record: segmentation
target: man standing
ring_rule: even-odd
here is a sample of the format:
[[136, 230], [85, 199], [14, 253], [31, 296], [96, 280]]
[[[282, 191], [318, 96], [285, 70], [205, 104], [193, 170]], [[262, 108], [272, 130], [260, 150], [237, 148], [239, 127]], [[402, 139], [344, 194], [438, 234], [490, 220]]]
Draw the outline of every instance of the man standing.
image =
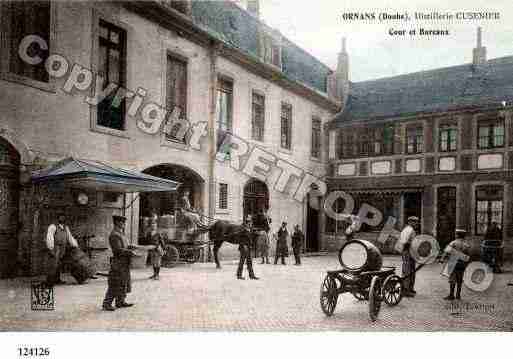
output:
[[49, 286], [53, 286], [57, 284], [66, 284], [60, 277], [62, 264], [62, 260], [65, 254], [67, 246], [78, 247], [78, 243], [72, 235], [68, 227], [65, 223], [66, 218], [64, 214], [59, 214], [57, 224], [50, 224], [47, 230], [46, 245], [48, 252], [48, 263], [46, 284]]
[[254, 234], [252, 231], [252, 226], [251, 219], [248, 218], [239, 235], [240, 240], [239, 247], [240, 257], [237, 272], [237, 279], [243, 280], [246, 279], [242, 276], [244, 264], [246, 262], [248, 272], [250, 279], [254, 280], [258, 280], [259, 278], [255, 276], [253, 269], [252, 263], [251, 252], [251, 246], [253, 239]]
[[271, 228], [270, 227], [271, 220], [264, 209], [261, 209], [259, 213], [255, 215], [255, 219], [253, 224], [258, 238], [257, 245], [259, 253], [262, 259], [261, 264], [265, 263], [269, 264], [269, 248], [270, 242], [268, 234]]
[[278, 262], [278, 258], [281, 257], [281, 263], [286, 266], [285, 257], [288, 256], [288, 250], [287, 239], [289, 235], [286, 222], [283, 222], [277, 234], [278, 239], [277, 240], [276, 247], [275, 260], [274, 264], [276, 265]]
[[413, 216], [408, 218], [407, 222], [407, 226], [403, 229], [400, 235], [400, 241], [403, 245], [402, 252], [402, 274], [404, 278], [404, 291], [403, 295], [406, 297], [414, 297], [416, 293], [414, 289], [416, 272], [415, 274], [416, 266], [415, 259], [411, 256], [410, 251], [411, 244], [413, 240], [417, 235], [416, 231], [418, 227], [419, 222], [419, 218]]
[[131, 307], [133, 304], [125, 302], [127, 293], [131, 292], [130, 263], [132, 257], [136, 255], [134, 246], [129, 246], [124, 234], [126, 217], [114, 215], [113, 220], [114, 228], [109, 237], [109, 241], [113, 255], [111, 259], [111, 267], [108, 279], [108, 288], [103, 303], [103, 309], [107, 311], [114, 311], [115, 309], [112, 305], [115, 298], [117, 308]]
[[303, 244], [304, 238], [304, 236], [297, 223], [294, 227], [294, 232], [292, 236], [292, 242], [291, 244], [293, 249], [293, 253], [295, 258], [295, 265], [301, 265], [301, 257], [300, 259], [301, 249]]
[[[456, 239], [451, 242], [444, 250], [444, 258], [449, 257], [454, 250], [464, 255], [464, 256], [459, 255], [455, 265], [451, 272], [449, 277], [450, 289], [450, 294], [443, 299], [448, 300], [461, 299], [461, 292], [464, 274], [469, 257], [468, 257], [470, 246], [465, 239], [466, 231], [462, 229], [456, 229]], [[456, 287], [456, 296], [454, 296], [454, 291]]]

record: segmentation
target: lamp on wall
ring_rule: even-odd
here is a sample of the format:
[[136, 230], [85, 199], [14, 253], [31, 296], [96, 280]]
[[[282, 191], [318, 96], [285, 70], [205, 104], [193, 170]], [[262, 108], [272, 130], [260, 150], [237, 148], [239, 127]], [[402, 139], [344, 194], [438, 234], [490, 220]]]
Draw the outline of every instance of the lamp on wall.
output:
[[83, 206], [88, 204], [89, 200], [89, 198], [87, 194], [83, 192], [79, 192], [77, 195], [76, 200], [78, 204]]

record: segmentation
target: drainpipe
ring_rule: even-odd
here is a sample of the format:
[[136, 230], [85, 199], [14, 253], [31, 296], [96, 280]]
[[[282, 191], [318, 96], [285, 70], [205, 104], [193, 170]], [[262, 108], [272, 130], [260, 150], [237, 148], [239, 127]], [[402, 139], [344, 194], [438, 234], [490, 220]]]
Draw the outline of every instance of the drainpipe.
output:
[[215, 183], [215, 167], [216, 153], [215, 128], [216, 120], [215, 122], [216, 111], [217, 79], [217, 60], [220, 49], [220, 44], [213, 43], [210, 49], [209, 55], [210, 59], [210, 111], [208, 119], [209, 150], [209, 159], [208, 163], [209, 169], [208, 174], [209, 178], [208, 198], [209, 198], [208, 215], [210, 218], [214, 218], [215, 212], [215, 196], [216, 192]]

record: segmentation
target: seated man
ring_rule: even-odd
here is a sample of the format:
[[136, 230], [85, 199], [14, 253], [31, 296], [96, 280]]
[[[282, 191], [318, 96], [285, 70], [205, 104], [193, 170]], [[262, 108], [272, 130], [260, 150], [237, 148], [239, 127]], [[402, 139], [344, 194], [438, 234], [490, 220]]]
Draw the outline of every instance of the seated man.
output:
[[203, 229], [207, 227], [201, 222], [199, 214], [195, 212], [190, 203], [189, 198], [190, 191], [187, 188], [184, 192], [182, 197], [180, 201], [180, 206], [181, 214], [184, 220], [183, 222], [185, 227], [189, 229]]

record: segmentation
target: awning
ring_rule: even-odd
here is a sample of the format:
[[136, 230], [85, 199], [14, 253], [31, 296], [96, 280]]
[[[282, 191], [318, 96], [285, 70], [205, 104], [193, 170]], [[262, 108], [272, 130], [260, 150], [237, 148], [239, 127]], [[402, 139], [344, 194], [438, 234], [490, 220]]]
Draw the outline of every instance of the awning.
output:
[[342, 190], [348, 194], [357, 195], [375, 195], [380, 196], [399, 195], [405, 193], [419, 193], [423, 192], [423, 188], [387, 188], [383, 189], [372, 189], [350, 190]]
[[32, 180], [35, 183], [59, 183], [73, 188], [88, 189], [109, 192], [120, 192], [124, 193], [139, 192], [175, 191], [180, 184], [174, 181], [137, 172], [114, 167], [98, 161], [84, 160], [69, 157], [55, 164], [48, 168], [33, 173]]

